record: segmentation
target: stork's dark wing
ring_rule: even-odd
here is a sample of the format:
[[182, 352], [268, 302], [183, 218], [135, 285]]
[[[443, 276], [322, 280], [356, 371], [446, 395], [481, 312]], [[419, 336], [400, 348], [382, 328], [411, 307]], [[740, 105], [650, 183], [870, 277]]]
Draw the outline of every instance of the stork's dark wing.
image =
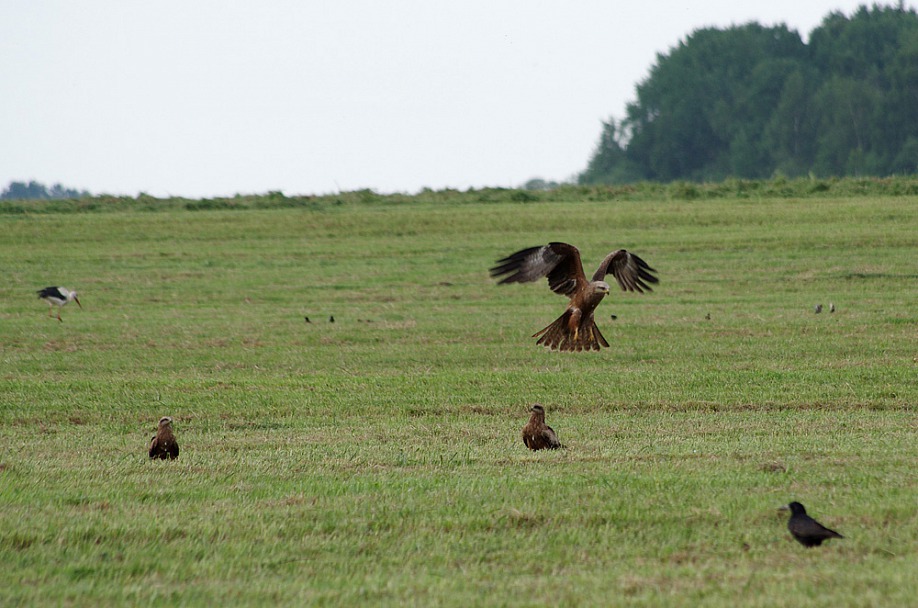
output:
[[37, 291], [37, 293], [39, 298], [55, 298], [63, 300], [66, 300], [66, 298], [60, 291], [58, 287], [52, 286]]
[[532, 282], [544, 277], [548, 278], [550, 288], [556, 293], [568, 296], [587, 285], [578, 249], [570, 244], [558, 242], [552, 242], [545, 246], [524, 249], [498, 261], [496, 266], [489, 270], [492, 277], [503, 277], [498, 284]]
[[647, 283], [657, 284], [659, 279], [650, 273], [657, 272], [638, 256], [623, 249], [621, 249], [609, 254], [602, 262], [593, 277], [594, 281], [604, 280], [607, 274], [613, 275], [623, 291], [651, 292], [652, 288]]

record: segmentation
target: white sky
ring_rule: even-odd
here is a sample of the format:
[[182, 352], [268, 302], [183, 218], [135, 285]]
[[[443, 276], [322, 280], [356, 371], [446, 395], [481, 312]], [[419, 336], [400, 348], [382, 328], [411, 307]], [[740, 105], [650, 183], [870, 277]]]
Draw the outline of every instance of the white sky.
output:
[[849, 15], [864, 1], [822, 0], [617, 2], [612, 0], [236, 0], [10, 0], [0, 3], [0, 190], [11, 182], [32, 180], [111, 194], [205, 197], [280, 190], [290, 195], [370, 188], [379, 192], [415, 192], [421, 188], [518, 187], [531, 178], [566, 180], [585, 168], [606, 119], [619, 118], [656, 59], [697, 28], [758, 22], [764, 25], [785, 24], [805, 37], [834, 9]]

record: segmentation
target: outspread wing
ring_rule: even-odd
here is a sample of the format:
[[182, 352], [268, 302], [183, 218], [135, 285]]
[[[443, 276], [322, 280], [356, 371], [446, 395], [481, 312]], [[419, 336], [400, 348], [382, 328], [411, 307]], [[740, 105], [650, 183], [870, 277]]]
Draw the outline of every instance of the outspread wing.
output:
[[577, 248], [567, 243], [553, 242], [545, 246], [524, 249], [498, 261], [496, 266], [489, 270], [492, 277], [503, 277], [498, 284], [532, 282], [544, 277], [548, 278], [550, 288], [556, 293], [569, 296], [587, 285], [587, 280], [583, 270], [580, 255]]
[[593, 277], [594, 281], [604, 280], [607, 274], [613, 275], [623, 291], [636, 291], [641, 293], [652, 290], [648, 283], [656, 284], [660, 280], [650, 272], [657, 272], [638, 256], [623, 249], [620, 249], [609, 254], [602, 262]]

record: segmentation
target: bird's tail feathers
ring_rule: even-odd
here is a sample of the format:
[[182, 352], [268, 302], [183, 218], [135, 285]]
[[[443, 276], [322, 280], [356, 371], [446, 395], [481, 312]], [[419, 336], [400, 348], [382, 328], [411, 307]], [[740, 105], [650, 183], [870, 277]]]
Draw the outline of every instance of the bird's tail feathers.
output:
[[539, 337], [537, 344], [545, 346], [553, 350], [570, 351], [599, 350], [603, 347], [609, 347], [609, 343], [604, 338], [592, 317], [584, 323], [582, 321], [576, 332], [572, 332], [569, 327], [570, 311], [567, 311], [552, 323], [535, 334], [531, 337]]

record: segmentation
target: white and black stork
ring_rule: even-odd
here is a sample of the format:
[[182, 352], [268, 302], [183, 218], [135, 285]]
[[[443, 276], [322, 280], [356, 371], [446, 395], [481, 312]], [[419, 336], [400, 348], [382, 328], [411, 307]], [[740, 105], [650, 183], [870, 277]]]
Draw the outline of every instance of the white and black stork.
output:
[[49, 316], [53, 317], [52, 311], [54, 306], [58, 307], [57, 319], [62, 322], [60, 315], [61, 308], [69, 302], [74, 300], [82, 309], [82, 306], [77, 296], [77, 292], [68, 289], [64, 287], [52, 286], [37, 291], [38, 297], [49, 303]]

